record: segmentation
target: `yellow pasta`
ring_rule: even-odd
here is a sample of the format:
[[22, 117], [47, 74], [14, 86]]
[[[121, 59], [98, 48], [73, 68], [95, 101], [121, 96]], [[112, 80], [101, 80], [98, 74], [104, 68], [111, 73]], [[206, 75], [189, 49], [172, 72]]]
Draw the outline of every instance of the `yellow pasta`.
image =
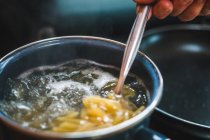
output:
[[63, 116], [61, 116], [57, 118], [53, 121], [52, 127], [52, 131], [57, 132], [72, 132], [85, 131], [103, 128], [115, 125], [127, 120], [144, 110], [144, 106], [140, 107], [139, 109], [133, 104], [128, 100], [125, 99], [121, 97], [115, 97], [115, 95], [111, 93], [106, 97], [108, 98], [104, 98], [100, 96], [90, 96], [86, 97], [82, 100], [83, 106], [80, 111], [76, 112], [77, 111], [72, 111]]

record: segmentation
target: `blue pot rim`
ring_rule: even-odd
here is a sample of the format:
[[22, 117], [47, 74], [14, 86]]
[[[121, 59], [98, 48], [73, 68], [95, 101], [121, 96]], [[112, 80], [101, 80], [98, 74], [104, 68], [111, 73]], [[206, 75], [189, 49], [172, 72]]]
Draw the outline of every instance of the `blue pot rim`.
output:
[[[141, 122], [145, 119], [148, 118], [160, 101], [161, 97], [162, 97], [163, 85], [163, 81], [162, 76], [159, 70], [152, 60], [147, 56], [143, 53], [139, 51], [138, 54], [139, 55], [148, 61], [153, 68], [154, 71], [157, 76], [159, 81], [159, 85], [157, 86], [155, 99], [148, 105], [144, 111], [130, 119], [119, 124], [115, 125], [111, 127], [95, 130], [82, 132], [73, 132], [61, 133], [42, 131], [36, 130], [32, 128], [24, 128], [17, 124], [12, 121], [8, 118], [2, 114], [0, 114], [0, 120], [10, 127], [21, 132], [35, 137], [50, 138], [65, 138], [80, 139], [95, 138], [99, 138], [119, 133], [124, 131], [132, 127]], [[39, 43], [62, 39], [83, 39], [96, 40], [103, 41], [119, 45], [125, 47], [126, 45], [120, 42], [104, 38], [97, 37], [91, 36], [64, 36], [60, 37], [57, 37], [41, 40], [34, 42], [28, 44], [18, 48], [9, 53], [2, 58], [0, 59], [0, 63], [8, 58], [14, 54], [31, 46], [35, 45]]]

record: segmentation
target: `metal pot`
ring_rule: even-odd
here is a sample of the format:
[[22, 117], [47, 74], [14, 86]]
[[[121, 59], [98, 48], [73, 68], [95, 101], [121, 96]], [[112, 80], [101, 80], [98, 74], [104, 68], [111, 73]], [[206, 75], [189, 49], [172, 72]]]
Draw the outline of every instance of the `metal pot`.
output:
[[[45, 65], [52, 65], [74, 59], [80, 58], [89, 59], [101, 63], [105, 64], [109, 64], [120, 67], [124, 49], [125, 45], [119, 42], [114, 41], [106, 39], [94, 37], [76, 36], [70, 37], [61, 37], [44, 40], [32, 43], [19, 48], [10, 53], [4, 57], [0, 61], [0, 98], [2, 98], [5, 93], [3, 92], [6, 80], [10, 77], [10, 78], [15, 77], [21, 73], [29, 69], [40, 66]], [[2, 112], [0, 114], [0, 121], [3, 127], [2, 132], [4, 139], [22, 139], [57, 139], [98, 139], [119, 137], [128, 133], [130, 134], [132, 133], [132, 138], [135, 139], [147, 137], [150, 135], [150, 140], [155, 134], [156, 137], [165, 138], [158, 134], [150, 130], [144, 126], [146, 126], [145, 122], [146, 122], [156, 106], [160, 100], [163, 86], [162, 77], [158, 69], [152, 61], [146, 56], [143, 53], [139, 52], [131, 71], [141, 77], [150, 92], [150, 100], [147, 107], [143, 112], [128, 120], [117, 125], [111, 127], [98, 130], [88, 131], [84, 132], [64, 133], [56, 133], [41, 131], [36, 131], [29, 128], [25, 128], [20, 126], [14, 121], [10, 119]], [[138, 130], [138, 135], [135, 134], [137, 130]], [[147, 133], [145, 137], [145, 132], [149, 132], [150, 134]], [[127, 133], [121, 133], [126, 131]], [[133, 129], [137, 127], [138, 129]]]
[[162, 73], [165, 81], [163, 96], [163, 98], [152, 116], [152, 127], [174, 139], [210, 139], [210, 94], [210, 85], [209, 87], [210, 79], [210, 41], [209, 37], [210, 33], [210, 26], [204, 25], [177, 25], [175, 26], [167, 26], [151, 30], [146, 33], [141, 48], [157, 65]]

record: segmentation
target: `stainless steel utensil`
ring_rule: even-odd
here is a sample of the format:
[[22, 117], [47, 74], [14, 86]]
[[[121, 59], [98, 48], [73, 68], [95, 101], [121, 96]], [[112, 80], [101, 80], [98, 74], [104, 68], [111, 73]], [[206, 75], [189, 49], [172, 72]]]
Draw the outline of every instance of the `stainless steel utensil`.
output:
[[[131, 67], [136, 56], [142, 39], [146, 24], [148, 19], [150, 7], [148, 6], [141, 6], [141, 8], [139, 8], [143, 10], [139, 11], [137, 10], [137, 15], [131, 31], [128, 39], [124, 54], [122, 63], [121, 68], [119, 79], [117, 85], [115, 89], [115, 91], [117, 94], [121, 94], [120, 93], [124, 84], [126, 78]], [[138, 7], [136, 8], [139, 9]]]

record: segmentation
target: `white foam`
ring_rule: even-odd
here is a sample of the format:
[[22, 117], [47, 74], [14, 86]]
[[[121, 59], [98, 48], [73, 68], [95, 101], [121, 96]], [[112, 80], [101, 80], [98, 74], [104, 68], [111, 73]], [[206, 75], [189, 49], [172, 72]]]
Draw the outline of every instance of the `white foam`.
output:
[[29, 111], [31, 108], [21, 103], [17, 103], [16, 105], [18, 109]]
[[94, 61], [90, 61], [85, 59], [74, 59], [76, 60], [72, 60], [62, 63], [61, 63], [54, 65], [46, 65], [33, 68], [30, 69], [19, 75], [17, 78], [22, 79], [26, 78], [30, 75], [35, 71], [42, 71], [51, 69], [52, 70], [58, 68], [58, 70], [61, 66], [61, 68], [65, 68], [63, 66], [67, 64], [69, 64], [73, 62], [77, 62], [78, 64], [79, 66], [79, 64], [94, 63]]
[[91, 68], [89, 69], [84, 69], [86, 70], [82, 71], [82, 74], [86, 74], [85, 75], [90, 73], [94, 74], [97, 74], [99, 77], [93, 81], [93, 83], [96, 87], [100, 89], [106, 84], [111, 81], [113, 81], [117, 79], [111, 74], [107, 72], [105, 72], [102, 70], [98, 68]]
[[83, 90], [87, 93], [85, 94], [91, 95], [92, 93], [90, 89], [90, 86], [87, 85], [82, 83], [76, 82], [71, 80], [67, 80], [65, 81], [61, 81], [48, 84], [47, 87], [49, 89], [51, 89], [50, 93], [57, 94], [61, 93], [65, 88], [69, 88], [73, 90], [75, 89], [82, 90]]
[[30, 69], [26, 71], [18, 76], [19, 79], [23, 79], [28, 77], [30, 75], [35, 71], [42, 71], [52, 69], [58, 68], [57, 64], [56, 66], [42, 66]]

